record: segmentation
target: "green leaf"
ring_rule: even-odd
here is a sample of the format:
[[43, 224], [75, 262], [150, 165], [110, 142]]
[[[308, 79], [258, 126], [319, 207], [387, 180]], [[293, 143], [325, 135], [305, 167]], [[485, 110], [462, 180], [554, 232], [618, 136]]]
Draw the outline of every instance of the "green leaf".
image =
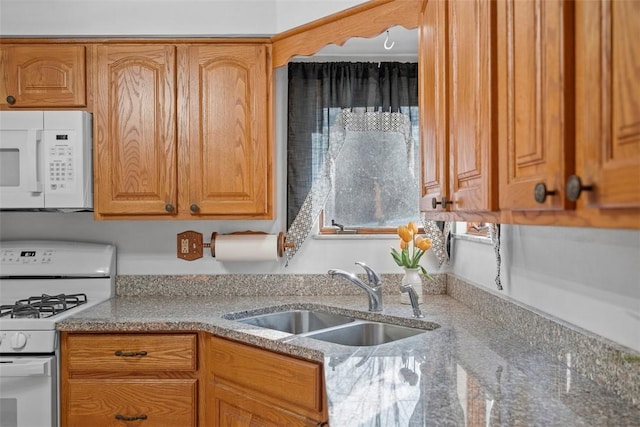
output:
[[403, 265], [401, 256], [395, 248], [392, 248], [391, 250], [391, 254], [393, 258], [397, 265], [402, 267]]
[[428, 278], [428, 279], [432, 281], [434, 280], [432, 276], [429, 275], [429, 274], [423, 266], [419, 266], [424, 276]]

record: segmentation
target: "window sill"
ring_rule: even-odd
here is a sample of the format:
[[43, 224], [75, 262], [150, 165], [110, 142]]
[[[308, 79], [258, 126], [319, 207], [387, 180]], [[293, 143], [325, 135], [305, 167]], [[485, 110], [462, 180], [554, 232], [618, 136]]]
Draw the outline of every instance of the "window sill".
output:
[[480, 236], [476, 236], [468, 234], [454, 234], [453, 236], [455, 240], [456, 239], [469, 241], [483, 244], [492, 245], [492, 239], [489, 237]]
[[311, 237], [316, 240], [397, 240], [398, 238], [397, 234], [348, 234], [315, 234]]

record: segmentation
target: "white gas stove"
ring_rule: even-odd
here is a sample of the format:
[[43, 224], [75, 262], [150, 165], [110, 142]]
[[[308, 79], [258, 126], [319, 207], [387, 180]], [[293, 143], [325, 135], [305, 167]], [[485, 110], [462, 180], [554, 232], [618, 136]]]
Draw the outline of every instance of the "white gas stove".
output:
[[115, 280], [115, 248], [111, 245], [71, 242], [33, 241], [0, 242], [0, 353], [50, 353], [55, 350], [56, 340], [55, 323], [78, 312], [108, 299], [113, 295]]
[[52, 427], [58, 425], [58, 377], [59, 343], [56, 322], [102, 302], [114, 295], [116, 268], [115, 247], [111, 245], [77, 242], [43, 241], [2, 241], [0, 245], [0, 427], [30, 427], [37, 426]]

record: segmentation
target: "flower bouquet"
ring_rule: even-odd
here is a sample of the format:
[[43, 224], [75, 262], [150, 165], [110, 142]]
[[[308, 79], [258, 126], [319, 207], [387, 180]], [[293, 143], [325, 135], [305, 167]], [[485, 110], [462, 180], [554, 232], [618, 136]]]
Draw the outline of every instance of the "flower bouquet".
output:
[[419, 269], [428, 279], [433, 280], [424, 267], [419, 264], [421, 258], [431, 247], [432, 241], [425, 237], [418, 235], [418, 226], [413, 222], [409, 222], [408, 224], [399, 226], [397, 232], [400, 239], [400, 252], [395, 248], [391, 248], [391, 255], [398, 266], [410, 269]]

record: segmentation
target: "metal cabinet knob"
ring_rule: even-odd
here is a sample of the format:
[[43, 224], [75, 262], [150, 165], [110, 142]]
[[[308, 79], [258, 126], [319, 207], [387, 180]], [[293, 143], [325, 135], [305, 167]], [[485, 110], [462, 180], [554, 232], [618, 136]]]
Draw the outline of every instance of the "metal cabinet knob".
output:
[[566, 189], [567, 199], [574, 202], [578, 200], [583, 190], [584, 191], [594, 191], [594, 185], [583, 185], [581, 179], [576, 175], [571, 175], [567, 180]]
[[173, 212], [174, 210], [174, 206], [172, 204], [168, 203], [165, 206], [165, 211], [168, 212]]
[[199, 206], [196, 204], [192, 204], [190, 207], [190, 211], [193, 213], [197, 213], [199, 210]]
[[445, 210], [448, 204], [452, 204], [452, 202], [447, 199], [447, 198], [443, 196], [441, 199], [441, 201], [437, 201], [437, 198], [432, 198], [432, 208], [435, 209], [436, 209], [438, 205], [442, 205], [442, 208]]
[[13, 96], [10, 95], [6, 97], [6, 102], [10, 105], [14, 105], [16, 101], [16, 98]]
[[535, 185], [534, 190], [534, 198], [536, 202], [541, 204], [545, 202], [547, 197], [548, 196], [552, 196], [558, 193], [554, 190], [548, 190], [545, 183], [540, 182]]

